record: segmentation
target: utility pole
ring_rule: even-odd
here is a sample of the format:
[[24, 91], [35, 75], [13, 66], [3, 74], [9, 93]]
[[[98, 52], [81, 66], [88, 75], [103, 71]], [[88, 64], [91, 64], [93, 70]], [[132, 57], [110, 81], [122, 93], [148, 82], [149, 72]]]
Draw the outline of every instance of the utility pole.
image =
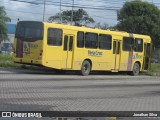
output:
[[44, 22], [45, 14], [45, 8], [46, 0], [44, 0], [44, 4], [43, 13], [43, 20]]
[[62, 15], [61, 4], [61, 0], [60, 1], [60, 23], [62, 23]]
[[71, 24], [72, 26], [73, 18], [73, 10], [74, 4], [74, 0], [72, 0], [72, 11], [71, 20]]

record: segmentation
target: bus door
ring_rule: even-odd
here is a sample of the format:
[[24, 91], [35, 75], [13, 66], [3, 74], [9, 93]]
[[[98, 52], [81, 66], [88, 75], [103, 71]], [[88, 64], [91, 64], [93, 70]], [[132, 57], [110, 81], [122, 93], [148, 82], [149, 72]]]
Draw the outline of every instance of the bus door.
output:
[[121, 44], [120, 40], [113, 40], [113, 51], [114, 59], [113, 63], [114, 67], [113, 65], [114, 68], [111, 70], [114, 72], [118, 72], [118, 71], [120, 67], [120, 42]]
[[149, 43], [144, 43], [144, 51], [143, 64], [143, 68], [144, 70], [148, 70], [150, 66], [151, 58], [151, 44]]
[[66, 69], [71, 69], [72, 68], [72, 64], [73, 58], [72, 60], [73, 56], [73, 46], [74, 36], [72, 35], [64, 35], [64, 39], [63, 54], [63, 68]]

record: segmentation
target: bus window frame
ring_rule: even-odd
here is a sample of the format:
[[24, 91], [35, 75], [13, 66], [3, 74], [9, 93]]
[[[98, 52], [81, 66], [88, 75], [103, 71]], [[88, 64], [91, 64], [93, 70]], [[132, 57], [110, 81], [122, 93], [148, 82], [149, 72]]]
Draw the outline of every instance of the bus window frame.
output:
[[[63, 29], [59, 28], [55, 28], [49, 27], [47, 30], [47, 45], [50, 46], [62, 46], [63, 42]], [[49, 29], [54, 29], [61, 30], [61, 38], [60, 45], [50, 44], [48, 43], [48, 39]]]
[[[134, 52], [141, 52], [142, 54], [144, 46], [144, 42], [143, 38], [135, 38], [134, 40]], [[142, 45], [141, 43], [142, 50], [140, 51], [135, 50], [136, 49], [138, 44], [136, 43], [136, 39], [138, 39], [142, 40]]]
[[[112, 35], [108, 34], [99, 34], [98, 39], [98, 48], [101, 50], [112, 50], [112, 44], [113, 40], [112, 42]], [[100, 40], [101, 42], [100, 37], [101, 35], [108, 36], [110, 36], [111, 37], [110, 41], [111, 39], [110, 45], [110, 49], [108, 49], [100, 48]], [[109, 43], [108, 41], [107, 43]], [[107, 40], [108, 40], [108, 39], [107, 38]]]
[[[135, 39], [133, 37], [129, 37], [123, 36], [122, 45], [122, 50], [126, 52], [133, 52], [134, 50], [134, 43]], [[133, 44], [130, 44], [130, 50], [124, 50], [124, 38], [129, 38], [133, 40], [133, 41], [130, 42]]]
[[[77, 34], [77, 46], [76, 44], [77, 48], [84, 48], [85, 46], [85, 32], [81, 31], [78, 31]], [[83, 47], [78, 46], [78, 39], [79, 41], [78, 37], [78, 33], [83, 33]]]
[[[90, 49], [98, 49], [99, 44], [98, 46], [99, 41], [98, 34], [99, 33], [89, 32], [85, 32], [85, 48]], [[97, 41], [96, 39], [97, 43], [95, 48], [91, 47], [86, 47], [86, 34], [93, 34], [97, 35]]]

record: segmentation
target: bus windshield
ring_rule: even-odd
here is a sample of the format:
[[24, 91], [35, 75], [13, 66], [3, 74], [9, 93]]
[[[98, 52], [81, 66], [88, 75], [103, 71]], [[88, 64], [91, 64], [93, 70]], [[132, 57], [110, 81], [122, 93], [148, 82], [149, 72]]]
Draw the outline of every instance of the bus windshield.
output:
[[16, 33], [15, 37], [20, 39], [23, 40], [42, 40], [43, 38], [43, 23], [41, 22], [22, 21], [23, 22], [19, 22], [17, 26]]

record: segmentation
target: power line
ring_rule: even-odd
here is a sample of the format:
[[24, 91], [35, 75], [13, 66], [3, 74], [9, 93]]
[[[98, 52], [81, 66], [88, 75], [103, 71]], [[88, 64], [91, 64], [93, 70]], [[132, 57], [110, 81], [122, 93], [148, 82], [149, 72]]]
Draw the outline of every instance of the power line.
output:
[[38, 14], [42, 15], [42, 13], [37, 13], [24, 11], [20, 11], [14, 10], [6, 9], [4, 10], [11, 11], [20, 12], [24, 13], [28, 13], [31, 14], [29, 13], [34, 14]]
[[[92, 9], [96, 8], [97, 9], [102, 8], [104, 10], [112, 10], [114, 7], [114, 10], [117, 9], [115, 10], [120, 9], [120, 7], [116, 8], [115, 6], [110, 6], [109, 9], [104, 8], [106, 9], [103, 8], [105, 7], [109, 7], [107, 6], [92, 6], [92, 7], [84, 5], [80, 4], [76, 4], [75, 2], [75, 7], [82, 7], [80, 8], [84, 7], [83, 8], [87, 9], [87, 6], [88, 8], [88, 9]], [[43, 2], [35, 2], [31, 1], [19, 0], [9, 0], [12, 1], [19, 2], [32, 4], [35, 5], [43, 4]], [[47, 1], [45, 2], [50, 3], [45, 5], [57, 5], [58, 3], [58, 6], [60, 2]], [[118, 4], [116, 5], [120, 4], [120, 3], [120, 2], [116, 1], [111, 1], [106, 3], [111, 4], [115, 4], [113, 5]], [[72, 7], [71, 4], [72, 3], [63, 3], [63, 6], [66, 7]], [[122, 0], [124, 1], [122, 2], [121, 3], [122, 3], [126, 2], [126, 0]], [[101, 1], [97, 0], [96, 2], [100, 2]], [[107, 1], [103, 1], [105, 2]], [[158, 2], [157, 4], [159, 4]], [[51, 4], [52, 3], [54, 4]]]
[[[76, 8], [82, 8], [86, 9], [99, 10], [103, 10], [101, 11], [107, 10], [116, 11], [120, 9], [120, 7], [108, 6], [108, 7], [103, 5], [95, 6], [85, 5], [77, 3], [74, 4], [75, 9]], [[44, 5], [44, 4], [43, 1], [43, 0], [36, 2], [38, 1], [34, 1], [18, 0], [9, 0], [13, 2], [26, 3], [32, 5]], [[55, 6], [59, 7], [60, 2], [55, 2], [46, 0], [46, 4], [45, 5], [50, 6], [52, 5]], [[42, 13], [37, 13], [24, 11], [14, 10], [6, 9], [7, 11], [18, 12], [27, 13], [25, 14], [29, 13], [38, 15], [42, 15]], [[71, 7], [70, 8], [74, 6], [72, 5], [71, 3], [63, 2], [65, 3], [61, 4], [61, 6], [69, 8], [67, 7]], [[94, 16], [93, 14], [94, 17], [106, 19], [117, 20], [115, 19], [102, 17], [100, 16]], [[119, 4], [119, 2], [113, 0], [111, 3], [111, 1], [107, 3], [111, 4], [109, 3]], [[54, 15], [52, 14], [44, 14], [47, 15]], [[108, 14], [107, 16], [109, 16]]]
[[[34, 12], [28, 12], [28, 11], [17, 11], [17, 10], [10, 10], [10, 9], [6, 9], [7, 11], [23, 12], [23, 13], [32, 13], [32, 14], [39, 14], [42, 15], [42, 13], [34, 13]], [[103, 8], [93, 8], [93, 7], [90, 7], [90, 9], [106, 10], [106, 9], [103, 9]], [[117, 9], [112, 9], [112, 8], [108, 9], [107, 10], [117, 10]], [[65, 6], [65, 5], [61, 5], [61, 6], [65, 6], [65, 7], [71, 7], [71, 6]], [[53, 15], [53, 14], [46, 14], [46, 15]], [[86, 8], [86, 7], [80, 7], [80, 8]], [[55, 5], [55, 6], [58, 6], [58, 5]], [[87, 7], [87, 8], [89, 8]], [[76, 6], [75, 7], [76, 7]]]
[[[96, 7], [92, 7], [86, 6], [88, 7], [82, 6], [74, 5], [75, 8], [79, 8], [90, 9], [103, 10], [111, 10], [116, 11], [120, 9], [118, 8], [114, 8], [110, 7], [112, 8], [106, 8]], [[62, 4], [61, 6], [66, 7], [72, 7], [72, 5], [66, 5]], [[49, 5], [53, 5], [57, 6], [57, 4], [46, 4]]]
[[[42, 15], [44, 13], [36, 13], [32, 12], [20, 11], [8, 9], [5, 10], [7, 11], [18, 12], [30, 14]], [[108, 15], [108, 14], [105, 16], [113, 16], [111, 17], [116, 16], [116, 14], [114, 15], [112, 14]], [[47, 15], [54, 15], [52, 14], [44, 14]]]
[[[7, 9], [5, 10], [10, 11], [14, 12], [12, 11], [17, 12], [25, 13], [28, 14], [26, 13], [31, 14], [29, 13], [37, 15], [42, 15], [42, 13], [37, 13], [25, 11], [20, 11], [14, 10]], [[52, 14], [44, 14], [47, 15], [54, 15]], [[60, 5], [56, 5], [54, 6], [58, 6]], [[108, 15], [107, 14], [107, 16], [108, 16]]]
[[[89, 5], [83, 4], [78, 4], [74, 2], [74, 5], [78, 5], [87, 7]], [[102, 6], [93, 6], [92, 4], [92, 7], [115, 7], [113, 6], [108, 6], [102, 5], [104, 6], [100, 5]], [[65, 3], [63, 2], [64, 5], [72, 5], [72, 3]], [[55, 3], [53, 4], [58, 3], [59, 5], [59, 2], [54, 2], [48, 1], [48, 3]], [[119, 2], [118, 2], [114, 4], [119, 4]]]
[[[74, 4], [74, 7], [79, 8], [91, 9], [102, 10], [117, 10], [121, 8], [110, 7], [106, 8], [108, 6], [94, 6], [90, 7], [92, 6], [87, 6], [78, 4]], [[20, 2], [24, 3], [35, 4], [39, 5], [37, 4], [44, 4], [42, 3], [38, 3], [34, 2], [36, 3], [31, 2], [27, 2], [23, 0], [10, 0], [13, 1]], [[59, 6], [59, 3], [61, 2], [52, 2], [50, 3], [46, 3], [46, 5], [50, 5]], [[61, 6], [66, 7], [72, 7], [72, 4], [67, 4], [63, 3], [62, 5], [61, 3]]]
[[[9, 0], [11, 1], [22, 2], [26, 3], [33, 4], [37, 5], [41, 3], [32, 2], [23, 0]], [[41, 4], [43, 4], [42, 2]]]

